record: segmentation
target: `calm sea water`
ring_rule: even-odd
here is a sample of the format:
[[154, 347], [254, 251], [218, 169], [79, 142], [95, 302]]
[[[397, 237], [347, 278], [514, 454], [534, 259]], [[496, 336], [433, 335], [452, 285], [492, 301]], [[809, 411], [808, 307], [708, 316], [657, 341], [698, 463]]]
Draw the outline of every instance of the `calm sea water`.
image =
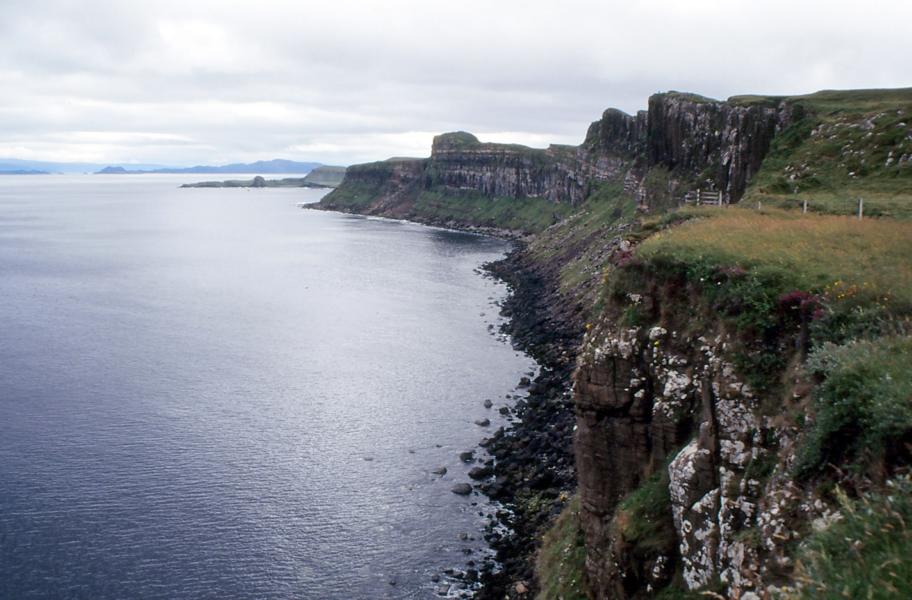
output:
[[[162, 176], [53, 176], [0, 178], [0, 598], [423, 598], [435, 595], [431, 575], [482, 555], [483, 498], [455, 496], [450, 487], [468, 477], [458, 457], [498, 424], [496, 409], [532, 362], [488, 331], [505, 288], [473, 272], [481, 263], [500, 257], [507, 248], [497, 240], [411, 225], [299, 209], [295, 203], [317, 200], [323, 192], [308, 190], [234, 190], [176, 189], [189, 178]], [[486, 416], [495, 422], [487, 431], [472, 422]], [[443, 478], [430, 472], [442, 465], [450, 471]], [[484, 398], [496, 399], [493, 411], [482, 407]]]

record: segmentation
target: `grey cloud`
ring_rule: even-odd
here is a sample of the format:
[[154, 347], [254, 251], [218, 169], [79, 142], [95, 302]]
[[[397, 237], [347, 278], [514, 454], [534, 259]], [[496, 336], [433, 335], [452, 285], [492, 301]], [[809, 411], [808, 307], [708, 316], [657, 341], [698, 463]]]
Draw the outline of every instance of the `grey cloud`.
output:
[[866, 3], [863, 14], [891, 15], [889, 19], [864, 19], [854, 2], [637, 1], [489, 2], [432, 3], [408, 0], [309, 2], [130, 1], [5, 1], [0, 34], [0, 153], [12, 151], [96, 160], [193, 163], [283, 157], [350, 163], [398, 154], [427, 154], [433, 132], [468, 128], [483, 138], [512, 134], [519, 143], [579, 143], [588, 124], [610, 105], [632, 112], [644, 106], [649, 93], [667, 89], [687, 89], [719, 98], [739, 93], [800, 93], [835, 87], [894, 87], [909, 85], [907, 64], [912, 44], [904, 29], [912, 16], [912, 5], [876, 0]]

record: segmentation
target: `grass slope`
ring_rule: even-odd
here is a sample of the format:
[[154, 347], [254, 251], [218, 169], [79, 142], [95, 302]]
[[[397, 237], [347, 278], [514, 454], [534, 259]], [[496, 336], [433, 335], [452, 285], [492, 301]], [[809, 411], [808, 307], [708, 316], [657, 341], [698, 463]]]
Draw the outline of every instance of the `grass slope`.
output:
[[776, 273], [784, 290], [799, 289], [828, 295], [839, 301], [861, 296], [873, 302], [879, 302], [904, 312], [912, 308], [912, 223], [882, 219], [856, 219], [827, 215], [806, 215], [785, 211], [758, 211], [739, 208], [723, 210], [710, 208], [683, 213], [694, 219], [649, 238], [640, 247], [639, 256], [649, 259], [664, 257], [692, 265], [736, 266]]
[[[804, 96], [788, 97], [788, 101], [804, 110], [805, 116], [775, 138], [770, 151], [742, 201], [747, 204], [759, 202], [792, 208], [801, 207], [806, 202], [810, 211], [852, 215], [857, 210], [858, 198], [863, 198], [867, 215], [912, 218], [912, 88], [887, 90], [826, 91]], [[779, 101], [787, 98], [742, 96], [729, 99], [734, 103], [758, 103]]]
[[537, 600], [585, 600], [587, 596], [584, 585], [585, 560], [586, 556], [583, 534], [579, 520], [580, 502], [578, 496], [574, 496], [567, 504], [544, 537], [537, 560], [536, 569], [540, 590], [537, 596]]

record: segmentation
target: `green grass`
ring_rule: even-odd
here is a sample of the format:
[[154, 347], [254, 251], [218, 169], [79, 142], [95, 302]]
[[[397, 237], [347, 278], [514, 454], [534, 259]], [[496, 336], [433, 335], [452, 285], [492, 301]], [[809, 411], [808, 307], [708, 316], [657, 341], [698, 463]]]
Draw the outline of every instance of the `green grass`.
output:
[[703, 104], [708, 103], [718, 102], [718, 100], [698, 94], [689, 92], [681, 92], [672, 90], [665, 93], [666, 96], [675, 97], [691, 102]]
[[[812, 95], [788, 98], [805, 115], [774, 139], [769, 153], [741, 203], [754, 205], [758, 202], [772, 206], [799, 208], [806, 204], [810, 211], [838, 214], [855, 214], [859, 197], [864, 200], [865, 214], [912, 219], [912, 161], [901, 162], [901, 157], [912, 155], [912, 89], [820, 92]], [[761, 97], [737, 97], [735, 102], [761, 101]]]
[[370, 206], [381, 194], [384, 187], [392, 176], [397, 164], [405, 161], [388, 160], [362, 164], [349, 167], [341, 184], [321, 199], [320, 205], [328, 208], [353, 211], [357, 212]]
[[890, 482], [882, 493], [867, 493], [853, 503], [841, 494], [841, 519], [822, 532], [813, 534], [803, 545], [797, 570], [797, 578], [804, 586], [790, 597], [796, 599], [828, 599], [832, 598], [885, 599], [912, 598], [912, 495], [912, 481], [906, 476]]
[[476, 146], [480, 144], [478, 138], [469, 132], [461, 131], [443, 133], [434, 137], [433, 146], [445, 145], [449, 148], [466, 148]]
[[[764, 279], [778, 288], [772, 292], [799, 290], [818, 293], [831, 303], [877, 303], [904, 314], [912, 308], [912, 223], [877, 219], [857, 220], [835, 216], [803, 215], [781, 211], [760, 212], [734, 208], [726, 210], [708, 209], [686, 211], [689, 221], [645, 240], [637, 254], [646, 261], [662, 261], [683, 264], [696, 274], [701, 270], [709, 271], [722, 267], [736, 267], [766, 275]], [[694, 219], [698, 214], [707, 217]]]
[[647, 479], [636, 489], [622, 500], [615, 512], [613, 523], [616, 532], [631, 548], [633, 556], [641, 561], [672, 552], [676, 543], [676, 536], [672, 519], [671, 502], [667, 469], [663, 467]]
[[574, 496], [565, 507], [543, 538], [536, 564], [536, 570], [540, 591], [537, 597], [540, 600], [584, 600], [588, 597], [585, 591], [584, 576], [586, 553], [582, 529], [579, 520], [580, 502], [578, 496]]
[[824, 90], [805, 95], [789, 96], [791, 100], [804, 102], [819, 112], [828, 114], [837, 113], [866, 113], [901, 108], [912, 109], [912, 88], [894, 88], [888, 89], [830, 90]]
[[[736, 368], [752, 387], [765, 394], [764, 412], [779, 410], [773, 405], [785, 368], [795, 355], [827, 342], [842, 342], [861, 337], [873, 337], [906, 324], [912, 310], [912, 222], [871, 219], [859, 222], [845, 217], [804, 215], [786, 211], [759, 212], [745, 209], [692, 208], [654, 218], [643, 227], [654, 228], [661, 223], [684, 222], [650, 236], [639, 246], [634, 258], [607, 279], [606, 297], [623, 307], [628, 293], [642, 294], [650, 288], [662, 290], [664, 315], [690, 314], [700, 309], [704, 314], [674, 324], [682, 332], [707, 319], [724, 324], [741, 342], [731, 349]], [[651, 322], [657, 315], [637, 315], [638, 321]]]
[[806, 477], [826, 469], [829, 464], [848, 465], [858, 474], [870, 476], [882, 475], [891, 464], [908, 460], [909, 449], [905, 446], [912, 441], [912, 337], [903, 336], [856, 341], [840, 346], [826, 344], [816, 350], [808, 359], [808, 368], [824, 379], [816, 389], [815, 407], [816, 417], [799, 450], [795, 470], [797, 475]]
[[739, 105], [761, 104], [774, 107], [784, 100], [803, 104], [821, 113], [828, 114], [839, 112], [847, 112], [862, 113], [906, 107], [912, 108], [912, 88], [894, 88], [890, 89], [832, 90], [824, 90], [804, 95], [781, 96], [767, 95], [741, 95], [730, 97], [727, 102]]
[[320, 205], [335, 209], [350, 210], [355, 210], [368, 207], [376, 198], [381, 186], [364, 183], [347, 182], [334, 190], [320, 201]]
[[510, 198], [492, 197], [466, 191], [448, 191], [424, 190], [419, 194], [414, 206], [415, 213], [421, 216], [442, 220], [452, 220], [462, 223], [531, 232], [538, 232], [562, 219], [572, 212], [573, 208], [566, 204], [558, 204], [542, 198]]
[[573, 216], [537, 236], [530, 246], [530, 252], [540, 262], [558, 262], [562, 265], [559, 276], [562, 292], [569, 293], [584, 285], [598, 282], [600, 274], [607, 264], [608, 256], [603, 252], [604, 244], [612, 240], [610, 229], [619, 223], [632, 221], [636, 216], [635, 201], [624, 194], [621, 183], [609, 182], [597, 186]]

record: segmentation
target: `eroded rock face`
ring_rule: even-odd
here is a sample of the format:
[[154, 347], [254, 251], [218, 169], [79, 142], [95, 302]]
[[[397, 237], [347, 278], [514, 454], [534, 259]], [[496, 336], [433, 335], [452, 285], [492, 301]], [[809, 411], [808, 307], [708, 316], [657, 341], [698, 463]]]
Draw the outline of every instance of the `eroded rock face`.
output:
[[[393, 160], [350, 167], [341, 186], [322, 201], [321, 206], [391, 216], [422, 217], [416, 202], [423, 192], [478, 195], [501, 199], [542, 198], [557, 204], [579, 205], [601, 182], [616, 181], [647, 210], [658, 203], [679, 202], [684, 193], [698, 188], [721, 191], [725, 202], [738, 202], [765, 157], [776, 134], [803, 115], [787, 102], [774, 106], [716, 101], [689, 94], [670, 92], [651, 96], [648, 110], [629, 115], [611, 108], [591, 125], [581, 146], [552, 146], [543, 150], [510, 144], [481, 143], [474, 135], [460, 131], [435, 137], [430, 158], [419, 160]], [[657, 169], [666, 180], [663, 186], [647, 185], [649, 174]], [[365, 194], [365, 202], [350, 200], [357, 193]]]
[[543, 150], [516, 145], [481, 143], [473, 135], [463, 132], [439, 135], [434, 140], [428, 172], [427, 186], [454, 190], [470, 191], [492, 197], [511, 198], [541, 197], [556, 203], [578, 204], [588, 193], [589, 174], [576, 147], [553, 146]]
[[646, 138], [649, 165], [664, 165], [670, 169], [706, 175], [722, 193], [725, 200], [735, 202], [741, 198], [751, 178], [758, 170], [769, 149], [773, 138], [780, 129], [790, 123], [792, 116], [791, 110], [783, 106], [739, 105], [700, 98], [685, 94], [667, 93], [650, 97]]
[[[723, 331], [707, 332], [705, 336], [686, 337], [667, 327], [623, 328], [607, 320], [589, 331], [577, 368], [574, 391], [578, 423], [576, 450], [582, 520], [588, 550], [587, 571], [596, 598], [645, 598], [668, 583], [678, 567], [688, 588], [695, 589], [720, 581], [730, 598], [750, 598], [785, 580], [792, 566], [786, 554], [786, 543], [797, 538], [800, 524], [833, 515], [825, 505], [796, 488], [784, 474], [797, 431], [759, 415], [759, 398], [748, 385], [740, 381], [728, 356], [732, 342]], [[666, 468], [677, 554], [645, 558], [618, 551], [622, 544], [614, 536], [612, 522], [619, 501], [658, 469]], [[781, 467], [761, 481], [750, 475], [752, 467], [772, 457]], [[648, 581], [641, 577], [647, 566], [652, 570]]]
[[427, 161], [418, 159], [390, 159], [390, 160], [351, 166], [347, 170], [342, 184], [335, 190], [323, 198], [320, 203], [323, 208], [394, 217], [403, 217], [408, 214], [423, 185], [424, 175]]

